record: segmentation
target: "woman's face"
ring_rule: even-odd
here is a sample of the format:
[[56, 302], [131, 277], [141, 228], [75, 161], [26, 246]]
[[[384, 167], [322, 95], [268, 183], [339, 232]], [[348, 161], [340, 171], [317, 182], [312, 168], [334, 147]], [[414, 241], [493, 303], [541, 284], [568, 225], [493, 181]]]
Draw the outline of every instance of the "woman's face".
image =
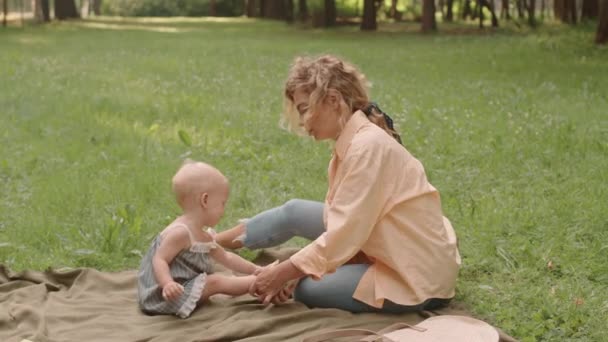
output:
[[333, 95], [327, 96], [326, 100], [315, 108], [311, 108], [309, 101], [311, 95], [303, 90], [299, 89], [294, 92], [294, 104], [300, 116], [300, 126], [304, 128], [308, 134], [317, 140], [336, 139], [341, 130], [339, 122], [340, 115], [336, 101], [340, 101]]

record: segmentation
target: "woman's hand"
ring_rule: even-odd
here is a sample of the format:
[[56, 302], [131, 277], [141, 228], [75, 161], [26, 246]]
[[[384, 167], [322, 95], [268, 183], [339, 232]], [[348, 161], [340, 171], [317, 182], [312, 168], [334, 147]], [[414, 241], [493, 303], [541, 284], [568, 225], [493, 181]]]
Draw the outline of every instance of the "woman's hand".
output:
[[249, 291], [250, 294], [259, 298], [266, 305], [270, 303], [270, 302], [281, 303], [289, 299], [295, 288], [295, 284], [288, 284], [291, 286], [284, 286], [289, 281], [301, 278], [304, 274], [294, 266], [290, 260], [287, 260], [276, 266], [270, 265], [266, 267], [257, 275], [256, 281], [251, 284]]
[[280, 261], [276, 260], [274, 262], [265, 266], [256, 266], [255, 270], [252, 274], [257, 276], [259, 274], [265, 270], [273, 267], [278, 265]]
[[289, 283], [282, 288], [270, 301], [274, 304], [278, 305], [282, 304], [286, 302], [291, 298], [296, 287], [298, 282], [296, 281], [292, 281], [294, 282]]
[[283, 282], [278, 271], [278, 266], [269, 265], [261, 269], [257, 274], [256, 279], [251, 285], [249, 289], [249, 293], [253, 296], [257, 297], [264, 302], [265, 306], [283, 287], [284, 280]]
[[178, 283], [171, 281], [164, 286], [162, 290], [162, 295], [164, 299], [168, 301], [172, 301], [177, 299], [183, 294], [184, 290], [183, 286]]

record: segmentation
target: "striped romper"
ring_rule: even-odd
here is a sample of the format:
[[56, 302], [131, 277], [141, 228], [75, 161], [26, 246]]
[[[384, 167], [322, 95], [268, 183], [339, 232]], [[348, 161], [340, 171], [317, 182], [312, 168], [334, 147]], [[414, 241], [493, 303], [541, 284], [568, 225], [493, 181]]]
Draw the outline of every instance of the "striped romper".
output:
[[[163, 238], [164, 234], [159, 234], [152, 243], [150, 248], [142, 260], [138, 276], [138, 304], [143, 313], [154, 315], [159, 314], [166, 314], [175, 315], [181, 318], [189, 317], [201, 298], [206, 281], [207, 274], [213, 273], [213, 264], [209, 252], [216, 247], [215, 242], [204, 242], [196, 241], [188, 227], [182, 224], [176, 224], [168, 229], [186, 229], [190, 237], [191, 245], [189, 249], [180, 252], [169, 265], [171, 277], [185, 288], [181, 297], [173, 301], [166, 301], [162, 296], [162, 289], [157, 283], [153, 268], [153, 258]], [[210, 235], [215, 234], [210, 230]]]

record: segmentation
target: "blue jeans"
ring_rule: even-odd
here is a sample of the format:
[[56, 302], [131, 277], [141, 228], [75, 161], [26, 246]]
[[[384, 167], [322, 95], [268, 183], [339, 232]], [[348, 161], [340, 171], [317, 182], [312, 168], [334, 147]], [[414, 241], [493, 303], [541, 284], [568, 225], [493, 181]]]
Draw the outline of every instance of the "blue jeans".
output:
[[[335, 273], [324, 275], [321, 280], [317, 281], [309, 277], [303, 278], [296, 287], [294, 294], [294, 299], [310, 307], [325, 308], [336, 308], [356, 313], [367, 312], [403, 313], [424, 310], [431, 310], [446, 305], [449, 300], [441, 299], [429, 299], [417, 305], [410, 306], [400, 305], [386, 300], [382, 308], [376, 308], [357, 300], [352, 297], [361, 278], [370, 265], [364, 264], [350, 264], [338, 267]], [[314, 240], [320, 236], [325, 230], [323, 219], [324, 203], [297, 199], [293, 199], [278, 207], [262, 212], [246, 222], [246, 233], [243, 242], [245, 247], [252, 249], [271, 247], [283, 243], [296, 236]]]

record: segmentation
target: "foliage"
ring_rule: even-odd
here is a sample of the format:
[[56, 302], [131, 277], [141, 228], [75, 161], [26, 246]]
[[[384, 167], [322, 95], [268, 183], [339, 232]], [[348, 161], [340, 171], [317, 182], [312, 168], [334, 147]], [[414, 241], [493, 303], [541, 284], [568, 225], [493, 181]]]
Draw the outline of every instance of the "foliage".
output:
[[[210, 16], [210, 0], [104, 0], [102, 4], [102, 13], [108, 15], [131, 16], [137, 17], [142, 16], [160, 17], [165, 16]], [[229, 0], [216, 0], [216, 11], [218, 16], [239, 16], [243, 14], [243, 1]]]

